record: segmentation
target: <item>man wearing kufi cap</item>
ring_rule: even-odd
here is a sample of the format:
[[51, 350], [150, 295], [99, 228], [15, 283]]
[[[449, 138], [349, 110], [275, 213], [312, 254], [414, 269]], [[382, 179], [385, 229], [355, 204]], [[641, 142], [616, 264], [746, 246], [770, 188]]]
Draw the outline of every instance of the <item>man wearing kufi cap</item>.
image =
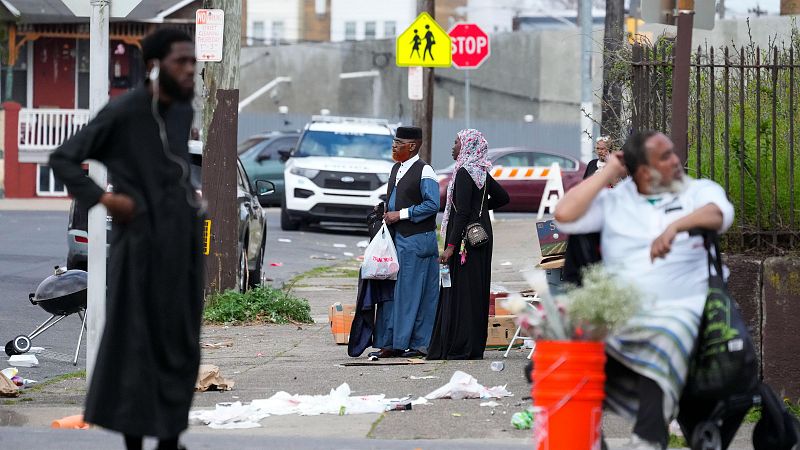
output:
[[400, 265], [393, 301], [379, 303], [373, 345], [380, 350], [369, 355], [380, 357], [413, 357], [424, 356], [427, 352], [435, 319], [439, 294], [438, 243], [436, 233], [436, 216], [440, 205], [438, 180], [432, 167], [417, 155], [422, 144], [422, 130], [417, 127], [398, 127], [392, 147], [393, 158], [397, 163], [392, 170], [388, 185], [386, 213], [384, 219], [392, 231]]

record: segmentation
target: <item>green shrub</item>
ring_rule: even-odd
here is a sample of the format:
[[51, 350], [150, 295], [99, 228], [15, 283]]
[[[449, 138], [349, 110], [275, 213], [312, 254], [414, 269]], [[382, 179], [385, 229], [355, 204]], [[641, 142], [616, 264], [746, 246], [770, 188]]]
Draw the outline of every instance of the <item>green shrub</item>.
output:
[[208, 323], [223, 324], [241, 324], [264, 323], [284, 324], [291, 323], [314, 323], [310, 313], [310, 306], [307, 300], [296, 297], [288, 290], [281, 290], [266, 286], [262, 286], [243, 293], [229, 291], [208, 297], [204, 313], [204, 318]]

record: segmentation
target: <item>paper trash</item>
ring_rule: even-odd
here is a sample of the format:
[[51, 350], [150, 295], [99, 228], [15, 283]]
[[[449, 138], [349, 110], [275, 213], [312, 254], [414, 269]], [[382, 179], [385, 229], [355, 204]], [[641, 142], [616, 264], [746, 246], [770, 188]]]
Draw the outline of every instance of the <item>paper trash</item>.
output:
[[444, 398], [460, 399], [467, 398], [479, 398], [483, 399], [509, 397], [513, 395], [506, 389], [506, 385], [487, 388], [479, 384], [475, 378], [464, 372], [460, 371], [456, 371], [447, 384], [432, 392], [425, 397], [430, 400]]
[[210, 390], [228, 391], [232, 389], [235, 383], [231, 380], [226, 379], [221, 376], [219, 366], [207, 364], [202, 364], [199, 368], [198, 378], [196, 383], [195, 390], [197, 392], [204, 392]]
[[23, 355], [15, 355], [11, 356], [8, 360], [8, 364], [15, 367], [37, 367], [39, 364], [38, 360], [35, 355], [29, 354], [25, 354]]
[[[257, 423], [264, 418], [274, 415], [302, 415], [306, 416], [326, 414], [337, 415], [351, 415], [355, 414], [384, 413], [392, 404], [402, 400], [387, 398], [383, 395], [351, 396], [351, 388], [345, 383], [330, 391], [329, 395], [293, 395], [283, 391], [277, 393], [267, 399], [255, 399], [248, 405], [244, 405], [240, 402], [218, 404], [214, 410], [206, 410], [194, 411], [190, 412], [190, 420], [192, 424], [205, 424], [212, 428], [223, 429], [248, 428], [261, 426]], [[410, 403], [415, 406], [429, 403], [425, 398], [418, 398]]]
[[15, 397], [20, 396], [18, 387], [8, 378], [4, 374], [0, 373], [0, 397]]

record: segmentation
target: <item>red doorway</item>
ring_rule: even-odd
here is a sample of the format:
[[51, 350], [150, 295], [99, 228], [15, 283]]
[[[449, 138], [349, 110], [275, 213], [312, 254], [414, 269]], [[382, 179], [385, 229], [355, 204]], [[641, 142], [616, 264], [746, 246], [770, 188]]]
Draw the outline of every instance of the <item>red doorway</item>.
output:
[[75, 108], [75, 87], [76, 41], [72, 39], [42, 38], [34, 42], [33, 81], [33, 108], [54, 108], [71, 109]]

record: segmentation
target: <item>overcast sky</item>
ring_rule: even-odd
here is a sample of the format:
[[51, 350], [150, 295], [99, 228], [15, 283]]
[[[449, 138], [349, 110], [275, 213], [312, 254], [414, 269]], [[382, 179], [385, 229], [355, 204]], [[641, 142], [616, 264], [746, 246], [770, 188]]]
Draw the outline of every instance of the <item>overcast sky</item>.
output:
[[725, 0], [726, 7], [730, 12], [734, 12], [738, 14], [747, 14], [748, 9], [755, 8], [758, 6], [762, 9], [768, 11], [769, 14], [773, 15], [779, 13], [780, 5], [780, 0]]

